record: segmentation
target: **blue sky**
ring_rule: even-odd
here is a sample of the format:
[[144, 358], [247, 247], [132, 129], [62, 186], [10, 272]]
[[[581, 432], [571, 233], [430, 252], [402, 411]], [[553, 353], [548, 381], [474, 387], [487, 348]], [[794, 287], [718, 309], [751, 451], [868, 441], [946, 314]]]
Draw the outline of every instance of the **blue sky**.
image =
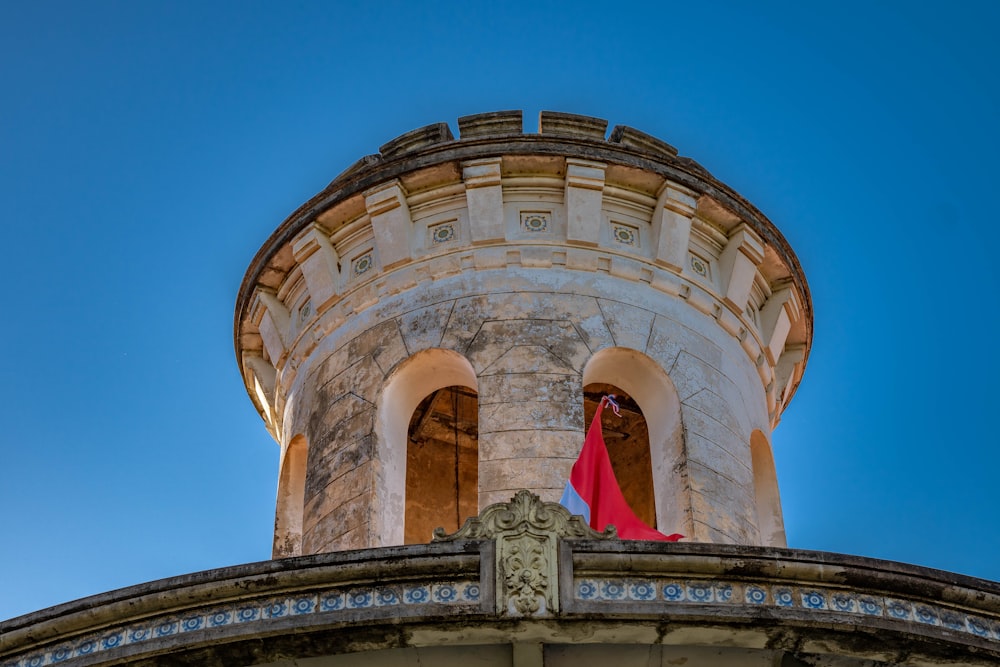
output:
[[560, 3], [372, 3], [364, 7], [323, 3], [8, 2], [0, 6], [0, 232], [7, 286], [0, 323], [0, 395], [3, 526], [0, 554], [0, 620], [91, 594], [162, 577], [269, 558], [278, 452], [243, 391], [232, 349], [232, 312], [239, 281], [256, 250], [285, 217], [353, 161], [406, 130], [480, 111], [523, 108], [529, 131], [542, 108], [586, 114], [639, 128], [672, 143], [753, 202], [778, 225], [797, 252], [810, 283], [815, 309], [815, 339], [804, 381], [773, 438], [790, 545], [904, 561], [999, 580], [997, 388], [1000, 275], [994, 261], [997, 187], [1000, 4], [956, 2], [945, 10], [906, 3], [652, 3], [633, 7]]

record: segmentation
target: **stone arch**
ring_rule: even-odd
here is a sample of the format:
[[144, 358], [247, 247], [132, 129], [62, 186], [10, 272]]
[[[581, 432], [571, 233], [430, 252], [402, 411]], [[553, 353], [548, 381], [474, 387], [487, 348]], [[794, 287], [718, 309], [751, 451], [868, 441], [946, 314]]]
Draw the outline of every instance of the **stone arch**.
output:
[[750, 443], [757, 523], [760, 535], [761, 545], [783, 547], [787, 545], [773, 456], [771, 447], [766, 436], [758, 429], [751, 433]]
[[405, 543], [405, 524], [408, 505], [406, 500], [409, 429], [414, 412], [426, 398], [440, 390], [452, 387], [464, 387], [478, 393], [478, 385], [475, 372], [469, 361], [459, 353], [445, 349], [433, 348], [416, 353], [401, 363], [387, 381], [379, 398], [376, 437], [379, 466], [376, 471], [376, 487], [374, 515], [375, 528], [373, 535], [377, 546], [396, 545]]
[[683, 471], [684, 459], [684, 439], [680, 400], [673, 382], [655, 360], [640, 352], [627, 348], [616, 347], [602, 350], [594, 354], [585, 366], [583, 373], [583, 386], [602, 383], [619, 387], [631, 397], [641, 410], [647, 426], [656, 523], [657, 529], [667, 533], [677, 532], [690, 535], [689, 517]]
[[304, 503], [308, 450], [308, 442], [304, 435], [299, 434], [292, 438], [285, 450], [281, 461], [276, 505], [274, 538], [272, 552], [272, 558], [280, 558], [301, 555], [302, 549]]

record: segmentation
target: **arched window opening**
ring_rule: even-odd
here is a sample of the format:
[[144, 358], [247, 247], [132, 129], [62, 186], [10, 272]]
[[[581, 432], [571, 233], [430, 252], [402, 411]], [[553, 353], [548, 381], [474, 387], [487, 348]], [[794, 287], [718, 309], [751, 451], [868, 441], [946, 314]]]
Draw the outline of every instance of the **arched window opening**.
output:
[[610, 409], [603, 410], [601, 419], [603, 435], [615, 475], [624, 496], [635, 515], [651, 527], [656, 527], [655, 501], [648, 429], [645, 417], [636, 401], [626, 392], [617, 386], [605, 383], [592, 383], [584, 387], [584, 404], [585, 428], [589, 427], [601, 398], [608, 394], [614, 394], [620, 407], [620, 418]]
[[302, 551], [302, 542], [305, 484], [308, 449], [306, 438], [302, 435], [297, 435], [289, 443], [284, 453], [280, 468], [275, 520], [275, 528], [272, 555], [273, 559], [301, 555]]
[[765, 435], [758, 429], [751, 434], [750, 445], [757, 519], [762, 546], [787, 546], [776, 474], [771, 447]]
[[[679, 397], [672, 381], [656, 360], [634, 349], [616, 347], [599, 350], [586, 364], [583, 373], [584, 391], [599, 394], [609, 386], [629, 404], [634, 405], [648, 434], [643, 434], [637, 417], [618, 420], [606, 409], [602, 414], [602, 423], [612, 462], [624, 494], [637, 515], [662, 532], [692, 535], [690, 504], [684, 475], [685, 457], [683, 427]], [[631, 471], [619, 473], [615, 450], [628, 451], [625, 444], [612, 444], [630, 441], [635, 450]], [[600, 396], [594, 395], [585, 404], [586, 415], [592, 415]], [[635, 488], [651, 490], [653, 500], [646, 500], [647, 496]], [[641, 446], [634, 446], [640, 442], [646, 443], [645, 452], [640, 458]], [[627, 433], [630, 437], [615, 439], [616, 432]], [[636, 424], [626, 428], [623, 422]]]
[[[380, 546], [398, 545], [410, 542], [427, 543], [431, 538], [433, 528], [453, 526], [454, 518], [444, 521], [444, 515], [455, 516], [454, 505], [440, 513], [436, 507], [432, 517], [425, 520], [427, 503], [420, 499], [423, 492], [419, 487], [408, 491], [407, 474], [410, 445], [410, 426], [422, 402], [443, 389], [458, 387], [475, 395], [478, 388], [477, 378], [471, 363], [458, 352], [437, 348], [430, 348], [416, 353], [399, 365], [387, 382], [379, 399], [376, 427], [376, 457], [379, 463], [375, 480], [377, 492], [374, 500], [373, 523], [374, 542]], [[478, 404], [471, 406], [459, 396], [459, 416], [466, 421], [478, 421]], [[432, 474], [414, 475], [414, 479], [429, 485], [449, 463], [443, 461]], [[464, 494], [464, 488], [475, 488], [478, 496], [478, 463], [473, 466], [477, 482], [468, 485], [463, 481], [458, 485]], [[451, 396], [447, 393], [438, 400], [446, 404]], [[478, 515], [478, 497], [476, 506], [467, 515]], [[420, 521], [425, 521], [423, 528], [416, 528]], [[478, 436], [475, 449], [478, 455]], [[465, 503], [458, 505], [460, 512]]]
[[463, 386], [451, 386], [435, 391], [421, 401], [410, 418], [407, 434], [405, 544], [429, 542], [435, 527], [442, 527], [448, 532], [455, 532], [468, 517], [478, 515], [478, 397], [476, 392]]

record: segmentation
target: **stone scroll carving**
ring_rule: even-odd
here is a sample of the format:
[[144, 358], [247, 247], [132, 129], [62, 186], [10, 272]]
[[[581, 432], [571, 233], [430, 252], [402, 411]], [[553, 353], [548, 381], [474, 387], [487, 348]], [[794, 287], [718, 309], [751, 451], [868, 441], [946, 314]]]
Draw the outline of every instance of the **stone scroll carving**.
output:
[[557, 539], [562, 538], [612, 539], [618, 537], [615, 528], [611, 525], [602, 533], [592, 529], [578, 516], [572, 515], [561, 504], [541, 501], [539, 497], [529, 491], [521, 490], [509, 502], [494, 504], [484, 509], [478, 517], [471, 518], [455, 533], [448, 535], [440, 527], [434, 531], [434, 542], [473, 539], [493, 539], [496, 544], [495, 569], [496, 612], [513, 616], [550, 616], [558, 611], [559, 598], [557, 564]]

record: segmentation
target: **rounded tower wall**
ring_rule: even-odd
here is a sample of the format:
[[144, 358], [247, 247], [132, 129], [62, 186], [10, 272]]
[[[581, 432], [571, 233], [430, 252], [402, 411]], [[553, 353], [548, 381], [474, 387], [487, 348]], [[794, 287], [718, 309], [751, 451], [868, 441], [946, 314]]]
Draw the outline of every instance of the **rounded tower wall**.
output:
[[[302, 436], [309, 445], [301, 476], [282, 471], [281, 480], [304, 478], [300, 520], [276, 521], [275, 555], [314, 552], [401, 543], [406, 515], [406, 437], [402, 427], [424, 395], [452, 385], [466, 387], [478, 400], [475, 476], [479, 509], [527, 487], [547, 500], [557, 500], [584, 438], [583, 389], [593, 381], [613, 385], [631, 394], [647, 418], [657, 524], [696, 541], [766, 544], [784, 541], [774, 473], [760, 470], [771, 432], [802, 374], [811, 330], [808, 294], [794, 255], [767, 220], [696, 165], [638, 132], [617, 130], [618, 144], [590, 133], [587, 118], [555, 114], [572, 127], [549, 138], [544, 113], [540, 135], [516, 133], [475, 135], [455, 141], [431, 126], [382, 147], [382, 158], [353, 167], [284, 224], [262, 250], [243, 284], [237, 316], [237, 346], [249, 391], [282, 447]], [[279, 535], [279, 526], [300, 526], [301, 536]]]

